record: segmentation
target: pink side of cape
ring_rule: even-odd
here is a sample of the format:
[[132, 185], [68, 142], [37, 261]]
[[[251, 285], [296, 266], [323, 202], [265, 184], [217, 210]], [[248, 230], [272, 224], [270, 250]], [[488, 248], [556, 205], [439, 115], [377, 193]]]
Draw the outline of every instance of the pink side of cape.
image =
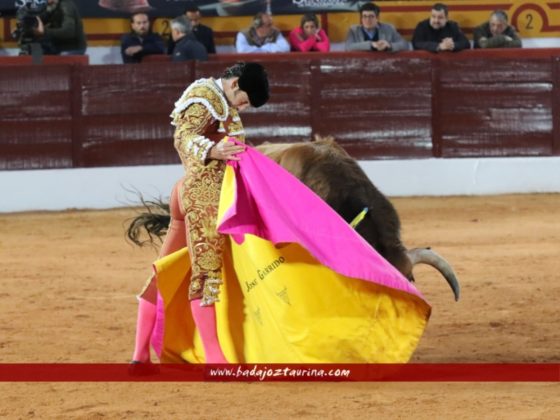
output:
[[156, 315], [156, 319], [150, 340], [152, 347], [159, 358], [161, 359], [161, 355], [163, 347], [163, 338], [165, 326], [165, 308], [163, 300], [158, 290], [157, 296]]
[[229, 161], [235, 170], [237, 184], [236, 188], [237, 196], [234, 204], [226, 213], [218, 228], [220, 233], [230, 235], [238, 242], [242, 242], [243, 234], [252, 234], [275, 243], [297, 243], [309, 251], [320, 263], [345, 276], [368, 281], [415, 295], [423, 299], [422, 295], [407, 279], [382, 257], [343, 219], [306, 186], [276, 163], [248, 146], [246, 152], [239, 155], [240, 161]]

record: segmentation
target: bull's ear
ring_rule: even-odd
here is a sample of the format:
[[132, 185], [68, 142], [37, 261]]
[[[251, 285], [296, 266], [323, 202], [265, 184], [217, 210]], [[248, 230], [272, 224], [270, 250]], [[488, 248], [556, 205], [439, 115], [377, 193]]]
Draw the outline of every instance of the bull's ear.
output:
[[314, 140], [317, 142], [321, 142], [327, 144], [335, 144], [336, 142], [333, 136], [326, 136], [324, 137], [318, 134], [315, 134], [314, 136]]

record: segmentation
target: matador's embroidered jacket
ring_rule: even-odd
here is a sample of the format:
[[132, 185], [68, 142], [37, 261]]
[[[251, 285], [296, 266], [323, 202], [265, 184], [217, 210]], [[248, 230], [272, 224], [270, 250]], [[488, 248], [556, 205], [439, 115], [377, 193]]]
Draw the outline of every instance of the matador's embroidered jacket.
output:
[[221, 85], [221, 80], [207, 79], [200, 79], [191, 84], [176, 103], [171, 115], [172, 123], [175, 127], [174, 144], [182, 162], [186, 175], [181, 194], [181, 202], [186, 214], [187, 240], [192, 266], [192, 273], [189, 294], [190, 299], [202, 299], [202, 305], [209, 305], [217, 301], [221, 280], [222, 253], [225, 239], [216, 231], [217, 214], [220, 192], [225, 166], [225, 161], [207, 159], [212, 146], [226, 136], [234, 137], [243, 142], [245, 137], [242, 124], [236, 109], [229, 106]]
[[236, 109], [229, 106], [221, 85], [221, 80], [207, 79], [199, 79], [191, 84], [185, 91], [177, 102], [171, 115], [172, 123], [176, 128], [174, 138], [174, 143], [185, 168], [194, 163], [206, 164], [206, 156], [211, 146], [227, 135], [234, 137], [244, 142], [244, 132], [242, 124]]

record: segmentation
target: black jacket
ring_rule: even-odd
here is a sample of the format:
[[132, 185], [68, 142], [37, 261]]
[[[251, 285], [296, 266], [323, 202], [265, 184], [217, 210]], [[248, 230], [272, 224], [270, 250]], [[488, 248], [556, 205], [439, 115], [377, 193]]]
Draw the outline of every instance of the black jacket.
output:
[[172, 55], [172, 61], [177, 62], [191, 60], [195, 60], [204, 61], [208, 60], [208, 54], [204, 45], [199, 42], [193, 35], [189, 34], [178, 40], [178, 41], [175, 45]]
[[[121, 38], [121, 55], [124, 63], [137, 63], [141, 62], [144, 56], [156, 54], [165, 54], [165, 44], [163, 39], [159, 34], [150, 32], [146, 36], [142, 37], [133, 32], [126, 34]], [[125, 54], [125, 50], [132, 46], [142, 46], [143, 48], [141, 51], [131, 56]]]
[[460, 51], [466, 49], [470, 49], [470, 43], [459, 27], [457, 23], [452, 21], [447, 21], [446, 25], [440, 29], [437, 30], [431, 27], [429, 20], [428, 18], [418, 24], [414, 32], [412, 40], [412, 45], [415, 50], [425, 50], [433, 52], [437, 52], [438, 44], [445, 38], [452, 38], [455, 44], [455, 47], [453, 51]]
[[[215, 54], [216, 52], [213, 30], [211, 28], [201, 24], [200, 24], [193, 28], [193, 33], [197, 40], [204, 45], [206, 49], [209, 54]], [[170, 39], [168, 45], [168, 54], [172, 54], [175, 46], [174, 40]]]
[[71, 0], [60, 0], [55, 9], [50, 12], [46, 12], [40, 17], [43, 21], [45, 28], [44, 38], [41, 43], [50, 47], [44, 52], [47, 54], [58, 54], [63, 51], [75, 51], [83, 54], [87, 47], [86, 38], [83, 27], [82, 19], [75, 3]]
[[215, 54], [216, 52], [214, 41], [214, 36], [213, 32], [211, 28], [201, 24], [199, 24], [193, 28], [193, 33], [198, 41], [204, 45], [206, 49], [209, 54]]

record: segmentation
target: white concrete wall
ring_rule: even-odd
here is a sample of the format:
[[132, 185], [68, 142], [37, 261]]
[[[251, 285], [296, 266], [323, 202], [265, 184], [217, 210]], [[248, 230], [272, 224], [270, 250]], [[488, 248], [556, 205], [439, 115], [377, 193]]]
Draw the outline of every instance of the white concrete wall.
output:
[[[560, 157], [540, 158], [428, 159], [364, 161], [360, 164], [378, 188], [388, 196], [422, 196], [477, 195], [520, 193], [560, 192]], [[184, 173], [180, 165], [160, 165], [105, 168], [11, 171], [0, 171], [0, 212], [11, 212], [35, 210], [57, 210], [73, 208], [93, 208], [97, 209], [129, 206], [138, 204], [137, 195], [130, 190], [137, 190], [148, 198], [167, 198], [173, 185]]]
[[543, 193], [560, 192], [560, 157], [524, 157], [522, 158], [484, 158], [428, 159], [369, 161], [360, 162], [369, 177], [385, 194], [392, 196], [436, 196], [459, 195], [484, 195], [518, 193]]

